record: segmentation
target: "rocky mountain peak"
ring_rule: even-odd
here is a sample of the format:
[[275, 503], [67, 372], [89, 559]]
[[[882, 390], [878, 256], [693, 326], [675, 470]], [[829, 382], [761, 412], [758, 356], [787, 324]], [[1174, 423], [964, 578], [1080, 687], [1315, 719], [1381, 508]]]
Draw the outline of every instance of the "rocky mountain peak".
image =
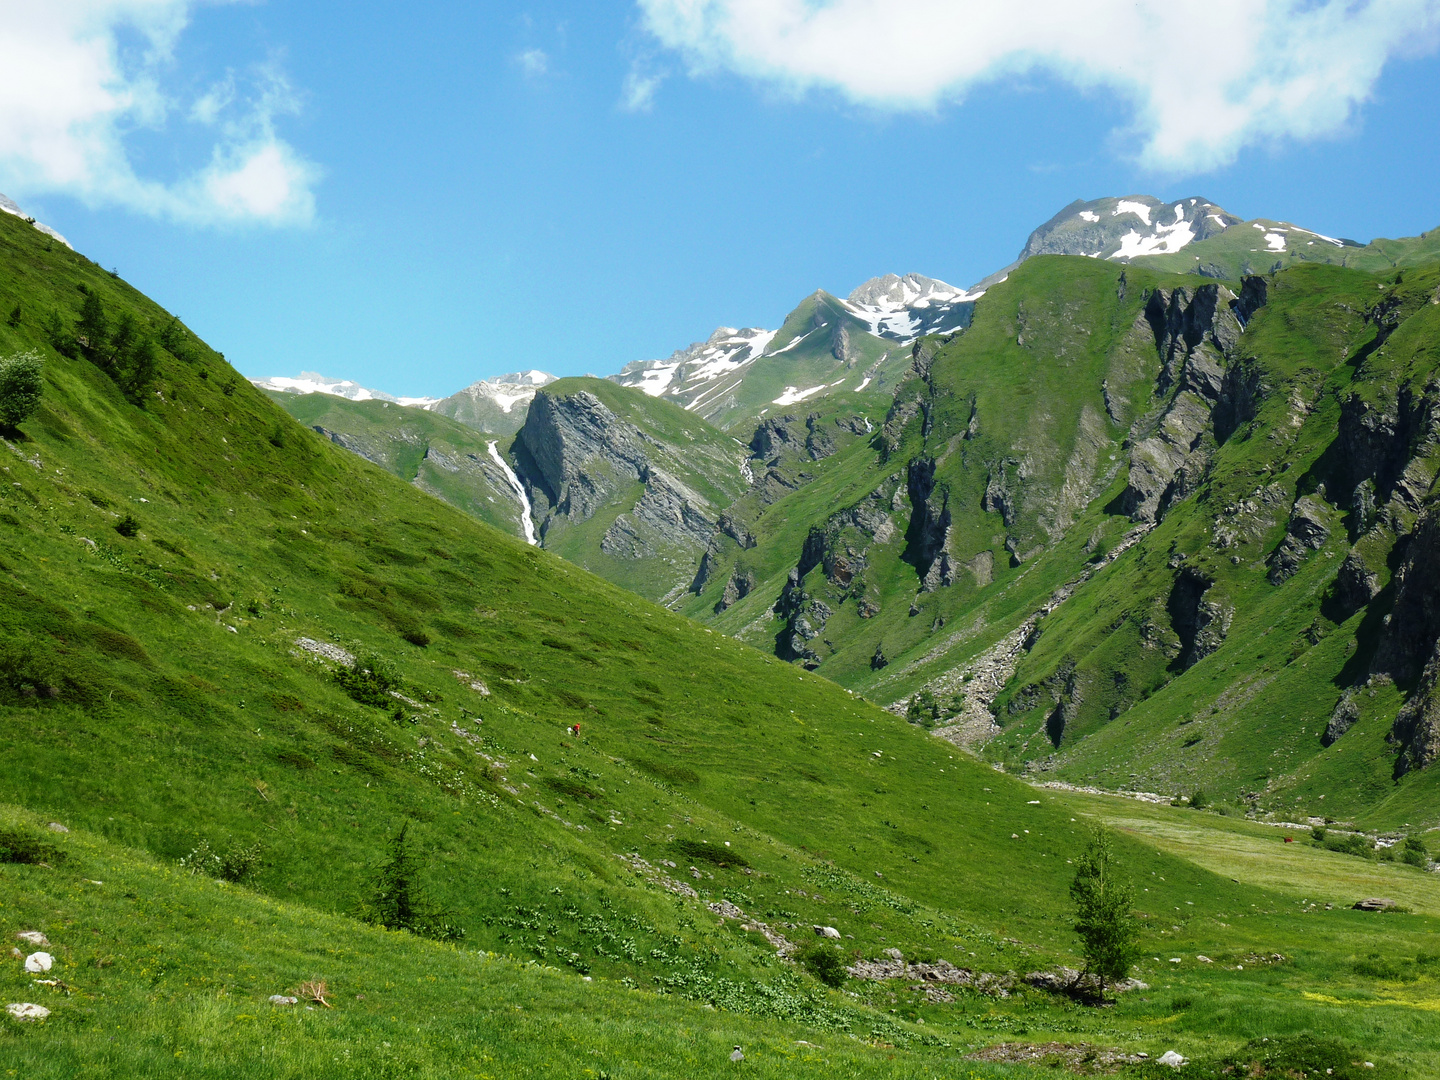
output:
[[874, 306], [909, 306], [938, 301], [947, 302], [962, 298], [966, 292], [942, 281], [914, 273], [908, 273], [902, 277], [891, 273], [882, 276], [869, 279], [851, 292], [847, 299], [851, 304]]
[[1199, 195], [1165, 203], [1149, 194], [1073, 202], [1032, 233], [1020, 255], [1021, 260], [1040, 254], [1080, 255], [1125, 261], [1136, 256], [1173, 253], [1195, 241], [1206, 239], [1243, 220]]

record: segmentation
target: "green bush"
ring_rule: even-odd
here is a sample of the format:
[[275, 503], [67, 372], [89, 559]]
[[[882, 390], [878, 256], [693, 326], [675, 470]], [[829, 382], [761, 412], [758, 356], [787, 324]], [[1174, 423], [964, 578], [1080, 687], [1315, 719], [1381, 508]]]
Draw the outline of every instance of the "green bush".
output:
[[1312, 827], [1311, 835], [1313, 840], [1319, 843], [1323, 843], [1326, 839], [1327, 831], [1324, 827]]
[[1203, 789], [1196, 789], [1190, 798], [1190, 807], [1194, 809], [1202, 809], [1209, 805], [1209, 800]]
[[825, 985], [835, 988], [843, 986], [847, 976], [844, 960], [839, 950], [833, 947], [817, 941], [807, 946], [797, 954], [797, 958], [806, 970]]
[[237, 884], [248, 878], [260, 868], [264, 848], [258, 843], [246, 845], [232, 840], [222, 852], [216, 852], [205, 838], [192, 851], [180, 860], [180, 865], [193, 875], [201, 875]]
[[44, 863], [52, 866], [64, 861], [65, 852], [32, 833], [21, 829], [0, 829], [0, 863], [28, 864], [33, 865]]
[[401, 681], [380, 658], [372, 657], [362, 660], [358, 659], [350, 666], [341, 666], [336, 669], [334, 675], [335, 680], [355, 702], [389, 710], [396, 702], [389, 692], [399, 687]]
[[132, 538], [136, 536], [139, 530], [139, 524], [133, 515], [127, 513], [120, 521], [115, 524], [114, 528], [117, 533], [126, 538]]
[[0, 358], [0, 427], [13, 429], [33, 414], [40, 404], [43, 386], [43, 359], [33, 350], [15, 354], [6, 358]]

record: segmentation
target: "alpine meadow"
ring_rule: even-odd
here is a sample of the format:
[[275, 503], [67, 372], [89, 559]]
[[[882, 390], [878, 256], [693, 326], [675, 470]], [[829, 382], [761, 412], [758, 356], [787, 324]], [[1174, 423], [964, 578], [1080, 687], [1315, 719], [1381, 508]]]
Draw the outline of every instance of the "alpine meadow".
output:
[[[1157, 176], [1212, 178], [1233, 210], [1315, 217], [1330, 188], [1362, 183], [1356, 230], [1418, 205], [1434, 218], [1432, 161], [1356, 135], [1429, 69], [1440, 8], [1251, 4], [1264, 61], [1236, 45], [1244, 22], [1217, 8], [1184, 32], [1208, 35], [1227, 63], [1186, 74], [1184, 132], [1169, 113], [1186, 50], [1161, 72], [1092, 51], [1085, 20], [1135, 30], [1105, 47], [1155, 50], [1148, 3], [1049, 19], [1059, 45], [1032, 28], [997, 45], [991, 15], [857, 2], [439, 7], [382, 19], [164, 0], [17, 13], [0, 29], [0, 1075], [30, 1080], [1440, 1080], [1440, 229], [1364, 242], [1240, 214], [1198, 195], [1117, 194]], [[925, 251], [957, 284], [884, 271]], [[1109, 95], [1135, 109], [1133, 129], [1104, 118]]]

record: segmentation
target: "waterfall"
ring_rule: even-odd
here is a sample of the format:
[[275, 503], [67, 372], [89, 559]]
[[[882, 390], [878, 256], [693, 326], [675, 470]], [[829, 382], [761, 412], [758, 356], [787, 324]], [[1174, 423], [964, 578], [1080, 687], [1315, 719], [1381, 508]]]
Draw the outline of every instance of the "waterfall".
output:
[[533, 545], [539, 545], [533, 524], [531, 502], [525, 489], [510, 465], [497, 450], [497, 441], [489, 441], [488, 446], [489, 456], [503, 471], [521, 504], [521, 523], [526, 543]]

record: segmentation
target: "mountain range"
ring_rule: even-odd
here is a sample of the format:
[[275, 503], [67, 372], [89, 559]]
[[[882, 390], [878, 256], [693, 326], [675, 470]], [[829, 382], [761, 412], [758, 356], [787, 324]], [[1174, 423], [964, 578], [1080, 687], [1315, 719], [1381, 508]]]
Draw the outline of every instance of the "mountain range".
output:
[[[1326, 357], [1363, 349], [1362, 336], [1378, 325], [1386, 339], [1414, 300], [1429, 297], [1405, 267], [1440, 257], [1440, 233], [1367, 245], [1310, 232], [1278, 220], [1245, 221], [1198, 197], [1164, 203], [1144, 196], [1075, 202], [1032, 233], [1016, 262], [967, 291], [915, 274], [874, 278], [843, 299], [818, 291], [800, 303], [776, 331], [724, 329], [664, 360], [629, 365], [610, 380], [561, 380], [541, 388], [508, 450], [519, 489], [491, 469], [485, 499], [523, 498], [514, 517], [529, 519], [542, 546], [637, 592], [908, 714], [1008, 768], [1053, 773], [1069, 782], [1177, 790], [1199, 784], [1233, 797], [1272, 798], [1327, 783], [1366, 759], [1364, 788], [1418, 752], [1396, 698], [1365, 754], [1331, 761], [1334, 733], [1356, 709], [1350, 661], [1313, 685], [1303, 724], [1311, 740], [1276, 734], [1264, 746], [1284, 743], [1269, 773], [1249, 775], [1235, 766], [1254, 748], [1227, 706], [1236, 690], [1219, 679], [1210, 691], [1188, 672], [1276, 598], [1314, 637], [1391, 601], [1384, 566], [1396, 566], [1425, 506], [1420, 487], [1381, 535], [1333, 523], [1304, 484], [1331, 419], [1311, 419], [1339, 391], [1295, 384], [1290, 341], [1262, 350], [1292, 295], [1353, 311]], [[1257, 490], [1275, 505], [1261, 511], [1254, 492], [1218, 506], [1216, 471], [1251, 443], [1266, 402], [1289, 393], [1295, 448], [1254, 467], [1285, 480]], [[1305, 601], [1278, 599], [1325, 544], [1324, 563], [1366, 582], [1363, 603], [1323, 599], [1349, 587], [1350, 576]], [[1077, 614], [1114, 590], [1129, 598], [1100, 639], [1116, 651], [1125, 626], [1136, 626], [1139, 644], [1115, 655], [1081, 644], [1099, 631]], [[1391, 307], [1355, 306], [1324, 275], [1383, 266], [1390, 276], [1370, 286]], [[1160, 536], [1193, 527], [1198, 551], [1225, 551], [1230, 562], [1211, 568], [1207, 555], [1171, 550], [1157, 578], [1131, 564], [1149, 562]], [[1215, 709], [1204, 724], [1186, 721], [1186, 748], [1164, 754], [1182, 701]], [[1392, 414], [1424, 380], [1415, 374], [1390, 389]], [[1151, 731], [1144, 754], [1118, 732], [1143, 723]], [[1213, 748], [1239, 738], [1246, 755], [1215, 755]]]
[[[1377, 270], [1311, 259], [1233, 279], [1157, 267], [1142, 259], [1192, 258], [1190, 247], [1128, 260], [1037, 253], [974, 297], [963, 330], [918, 335], [856, 313], [922, 299], [923, 283], [889, 282], [869, 298], [808, 297], [752, 366], [714, 414], [607, 379], [566, 379], [537, 387], [513, 437], [391, 401], [261, 390], [139, 290], [11, 214], [0, 221], [0, 356], [42, 359], [40, 401], [0, 434], [0, 711], [0, 908], [7, 940], [0, 1060], [28, 1076], [877, 1076], [1309, 1076], [1387, 1080], [1435, 1075], [1437, 678], [1440, 268], [1425, 237], [1336, 253], [1403, 263]], [[1139, 935], [1128, 978], [1103, 987], [1080, 971], [1073, 883], [1104, 854], [1121, 924]], [[809, 365], [785, 405], [785, 358]]]

